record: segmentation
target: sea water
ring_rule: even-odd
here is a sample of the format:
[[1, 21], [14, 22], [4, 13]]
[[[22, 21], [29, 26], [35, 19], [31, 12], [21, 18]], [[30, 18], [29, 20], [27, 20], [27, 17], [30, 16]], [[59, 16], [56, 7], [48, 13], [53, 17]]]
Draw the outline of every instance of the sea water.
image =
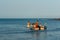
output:
[[52, 20], [48, 18], [38, 18], [39, 23], [41, 23], [43, 26], [46, 22], [47, 30], [43, 31], [31, 31], [27, 29], [27, 22], [30, 21], [31, 23], [35, 23], [37, 19], [37, 18], [23, 18], [25, 19], [21, 18], [19, 19], [0, 19], [0, 40], [60, 40], [60, 21], [58, 20]]

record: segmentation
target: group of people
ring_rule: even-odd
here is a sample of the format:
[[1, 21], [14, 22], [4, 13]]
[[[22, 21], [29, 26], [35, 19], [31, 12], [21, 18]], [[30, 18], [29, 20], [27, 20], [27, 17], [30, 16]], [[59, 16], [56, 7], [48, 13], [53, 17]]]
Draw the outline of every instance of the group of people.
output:
[[45, 30], [46, 29], [40, 22], [40, 26], [38, 21], [38, 19], [36, 22], [31, 24], [30, 21], [28, 21], [27, 26], [29, 29], [34, 30]]

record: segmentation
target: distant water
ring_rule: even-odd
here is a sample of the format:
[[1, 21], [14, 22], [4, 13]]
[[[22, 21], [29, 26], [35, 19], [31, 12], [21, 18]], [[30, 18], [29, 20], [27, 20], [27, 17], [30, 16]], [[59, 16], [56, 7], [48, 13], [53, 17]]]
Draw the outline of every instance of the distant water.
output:
[[26, 28], [27, 22], [29, 19], [31, 23], [37, 22], [36, 21], [37, 19], [36, 18], [32, 19], [34, 18], [27, 18], [25, 19], [0, 19], [0, 40], [60, 40], [60, 21], [53, 20], [46, 18], [39, 18], [39, 20], [38, 18], [40, 24], [41, 22], [43, 26], [46, 22], [47, 30], [45, 31], [30, 31]]

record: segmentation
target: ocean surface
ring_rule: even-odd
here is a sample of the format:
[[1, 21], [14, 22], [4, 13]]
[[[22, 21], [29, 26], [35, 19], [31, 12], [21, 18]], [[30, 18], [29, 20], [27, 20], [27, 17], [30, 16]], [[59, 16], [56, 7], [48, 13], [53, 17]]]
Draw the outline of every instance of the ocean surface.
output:
[[36, 22], [37, 18], [23, 18], [25, 19], [19, 18], [21, 19], [0, 19], [0, 40], [60, 40], [60, 21], [58, 20], [53, 20], [46, 18], [40, 18], [38, 19], [40, 24], [41, 22], [43, 26], [46, 22], [47, 30], [43, 31], [31, 31], [26, 28], [27, 26], [27, 22], [29, 19], [31, 23], [32, 23]]

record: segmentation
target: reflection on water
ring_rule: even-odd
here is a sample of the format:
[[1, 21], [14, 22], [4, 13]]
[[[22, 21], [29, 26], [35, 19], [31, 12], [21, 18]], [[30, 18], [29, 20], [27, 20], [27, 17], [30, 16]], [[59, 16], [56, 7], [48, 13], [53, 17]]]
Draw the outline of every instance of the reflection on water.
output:
[[32, 33], [32, 36], [33, 40], [46, 40], [47, 36], [47, 32], [37, 32], [39, 31]]

